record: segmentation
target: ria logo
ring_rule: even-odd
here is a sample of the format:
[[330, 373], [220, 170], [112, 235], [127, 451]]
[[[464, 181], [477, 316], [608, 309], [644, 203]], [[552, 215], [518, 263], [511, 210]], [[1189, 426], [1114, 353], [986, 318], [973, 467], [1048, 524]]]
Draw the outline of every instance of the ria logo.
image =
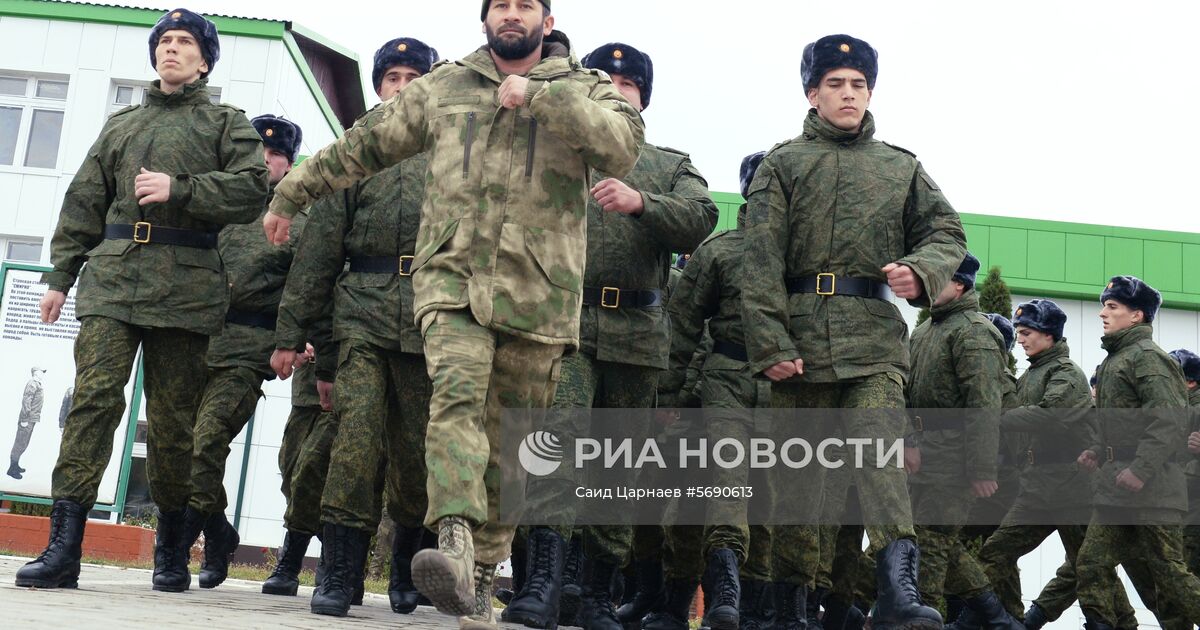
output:
[[518, 455], [523, 468], [530, 474], [541, 477], [551, 474], [561, 465], [563, 457], [562, 447], [558, 437], [548, 431], [536, 431], [530, 434], [520, 443]]

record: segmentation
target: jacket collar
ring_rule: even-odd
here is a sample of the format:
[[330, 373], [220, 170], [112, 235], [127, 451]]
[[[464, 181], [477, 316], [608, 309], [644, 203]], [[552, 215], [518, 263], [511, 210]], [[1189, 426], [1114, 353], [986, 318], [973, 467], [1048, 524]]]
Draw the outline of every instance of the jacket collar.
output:
[[[556, 30], [544, 39], [541, 59], [525, 77], [535, 80], [547, 80], [563, 76], [581, 67], [570, 47], [570, 42], [566, 35]], [[502, 80], [491, 54], [489, 47], [485, 44], [458, 62], [499, 84]]]
[[202, 78], [194, 82], [183, 86], [178, 90], [170, 94], [163, 92], [160, 88], [161, 80], [154, 80], [146, 96], [147, 103], [165, 106], [175, 106], [191, 104], [209, 103], [211, 96], [207, 89], [207, 78]]
[[1064, 338], [1056, 342], [1048, 349], [1030, 359], [1030, 367], [1036, 367], [1050, 362], [1064, 356], [1069, 356], [1069, 348]]
[[820, 139], [839, 144], [852, 144], [862, 141], [872, 140], [875, 129], [873, 117], [870, 111], [866, 112], [859, 130], [855, 132], [846, 131], [836, 127], [819, 116], [815, 108], [809, 110], [804, 125], [804, 135], [809, 138]]
[[1113, 354], [1126, 346], [1135, 344], [1143, 340], [1152, 338], [1153, 332], [1152, 324], [1138, 324], [1134, 326], [1114, 333], [1107, 334], [1102, 336], [1102, 346], [1109, 354]]
[[954, 314], [966, 311], [979, 311], [979, 302], [978, 295], [973, 288], [962, 294], [960, 297], [946, 304], [931, 307], [929, 312], [934, 323], [939, 323]]

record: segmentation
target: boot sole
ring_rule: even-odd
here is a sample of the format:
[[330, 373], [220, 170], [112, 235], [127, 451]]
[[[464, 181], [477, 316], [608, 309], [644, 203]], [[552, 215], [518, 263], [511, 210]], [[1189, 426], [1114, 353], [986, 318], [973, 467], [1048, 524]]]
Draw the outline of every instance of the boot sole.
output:
[[310, 606], [310, 610], [313, 614], [340, 617], [347, 617], [349, 612], [339, 607], [314, 606]]
[[74, 589], [78, 588], [78, 577], [67, 581], [56, 580], [23, 579], [17, 578], [14, 583], [17, 587], [51, 589], [55, 588]]
[[190, 589], [186, 586], [179, 587], [175, 586], [153, 585], [152, 590], [161, 592], [178, 593], [184, 592]]
[[542, 630], [556, 630], [559, 626], [559, 616], [556, 610], [553, 615], [545, 616], [518, 611], [514, 611], [508, 615], [505, 621], [509, 623], [520, 624], [526, 627]]
[[295, 596], [298, 591], [298, 585], [285, 587], [274, 587], [264, 584], [261, 592], [264, 594], [286, 596]]
[[412, 560], [411, 575], [414, 584], [421, 594], [425, 595], [439, 612], [456, 617], [470, 615], [474, 610], [474, 592], [465, 594], [458, 591], [458, 585], [451, 562], [440, 551], [426, 549], [417, 553]]
[[940, 630], [945, 626], [929, 619], [917, 619], [894, 624], [881, 623], [872, 621], [872, 626], [873, 630]]
[[701, 626], [713, 630], [739, 630], [739, 615], [722, 615], [707, 618]]

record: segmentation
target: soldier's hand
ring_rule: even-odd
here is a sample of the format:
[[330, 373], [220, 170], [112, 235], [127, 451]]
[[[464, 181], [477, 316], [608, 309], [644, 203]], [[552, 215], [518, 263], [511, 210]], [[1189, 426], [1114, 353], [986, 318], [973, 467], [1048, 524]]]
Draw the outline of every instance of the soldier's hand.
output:
[[273, 353], [271, 359], [271, 366], [278, 377], [282, 380], [286, 380], [292, 375], [297, 355], [295, 351], [291, 349], [276, 349]]
[[318, 380], [316, 386], [317, 391], [320, 401], [320, 405], [324, 411], [332, 411], [332, 399], [333, 383], [328, 382], [326, 381]]
[[1192, 432], [1188, 438], [1188, 451], [1194, 454], [1200, 454], [1200, 432]]
[[1128, 467], [1116, 475], [1116, 483], [1118, 487], [1134, 493], [1140, 492], [1144, 486], [1144, 482], [1139, 478]]
[[171, 177], [165, 173], [153, 172], [141, 167], [140, 174], [135, 177], [135, 195], [139, 200], [139, 206], [144, 206], [150, 203], [159, 203], [168, 201], [170, 195]]
[[66, 295], [64, 292], [52, 289], [48, 289], [40, 302], [41, 320], [43, 323], [52, 324], [58, 320], [66, 300]]
[[921, 452], [919, 448], [913, 447], [904, 447], [903, 460], [905, 471], [910, 475], [915, 474], [920, 471], [921, 463]]
[[315, 350], [311, 343], [306, 343], [305, 351], [302, 353], [297, 355], [294, 367], [298, 367], [299, 365], [313, 362], [315, 359]]
[[993, 480], [976, 480], [971, 482], [972, 490], [972, 494], [977, 498], [987, 498], [992, 496], [998, 489], [998, 482]]
[[601, 181], [592, 188], [590, 193], [596, 200], [603, 210], [613, 212], [635, 216], [641, 215], [644, 210], [644, 200], [640, 192], [616, 179], [609, 178]]
[[525, 93], [529, 83], [529, 79], [525, 77], [514, 75], [509, 75], [502, 83], [498, 89], [497, 96], [500, 106], [507, 109], [515, 109], [524, 105], [525, 97]]
[[793, 360], [780, 362], [764, 371], [764, 374], [772, 381], [777, 382], [785, 380], [797, 375], [803, 375], [803, 360], [799, 358]]
[[882, 272], [886, 274], [888, 283], [893, 293], [899, 298], [909, 300], [919, 298], [924, 292], [924, 288], [920, 279], [911, 268], [906, 265], [893, 262], [882, 268]]
[[1099, 465], [1099, 459], [1097, 454], [1090, 450], [1084, 450], [1077, 459], [1077, 465], [1086, 470], [1092, 472], [1098, 469]]
[[289, 231], [291, 226], [292, 220], [269, 211], [263, 216], [263, 223], [264, 231], [269, 242], [275, 245], [279, 245], [288, 242], [289, 238]]

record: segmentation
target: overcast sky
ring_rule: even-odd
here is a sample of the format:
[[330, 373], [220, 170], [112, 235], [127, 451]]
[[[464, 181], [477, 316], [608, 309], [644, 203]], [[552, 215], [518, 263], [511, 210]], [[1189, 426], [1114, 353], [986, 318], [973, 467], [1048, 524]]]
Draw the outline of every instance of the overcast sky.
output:
[[[653, 100], [645, 115], [648, 141], [688, 152], [714, 190], [736, 192], [738, 164], [744, 155], [799, 135], [808, 106], [799, 81], [800, 54], [804, 44], [826, 34], [845, 32], [868, 41], [880, 52], [880, 73], [870, 109], [876, 117], [877, 137], [915, 152], [958, 211], [1198, 232], [1200, 137], [1192, 111], [1199, 101], [1196, 3], [1158, 0], [1142, 3], [1069, 0], [1011, 0], [1001, 3], [917, 0], [797, 1], [557, 0], [553, 5], [558, 28], [569, 36], [580, 57], [602, 43], [619, 40], [645, 50], [656, 64]], [[450, 59], [461, 58], [483, 43], [477, 0], [291, 2], [230, 0], [190, 0], [186, 7], [200, 12], [291, 20], [357, 52], [368, 91], [373, 51], [390, 38], [406, 35], [422, 39]], [[120, 4], [163, 8], [161, 2]]]

